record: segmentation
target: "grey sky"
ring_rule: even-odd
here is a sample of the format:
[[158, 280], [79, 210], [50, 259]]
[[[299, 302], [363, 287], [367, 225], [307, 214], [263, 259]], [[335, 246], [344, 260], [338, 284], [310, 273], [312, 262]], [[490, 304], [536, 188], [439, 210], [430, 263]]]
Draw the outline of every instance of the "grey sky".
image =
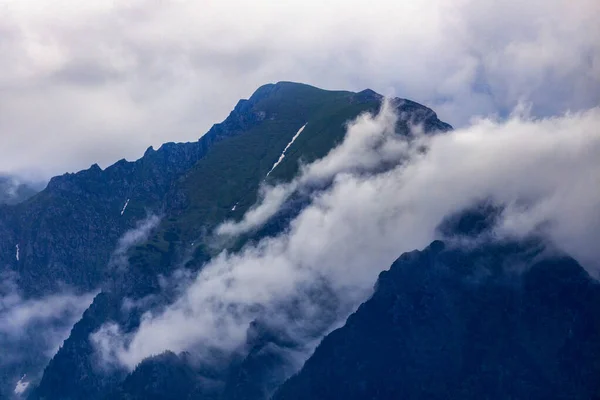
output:
[[214, 123], [224, 119], [239, 98], [248, 97], [261, 84], [283, 80], [299, 81], [330, 89], [360, 90], [369, 87], [381, 93], [414, 99], [435, 108], [441, 118], [457, 126], [465, 125], [473, 115], [506, 114], [522, 101], [531, 103], [533, 115], [554, 115], [569, 110], [585, 109], [600, 103], [600, 4], [595, 0], [543, 0], [498, 2], [466, 0], [419, 2], [337, 0], [239, 1], [132, 0], [128, 1], [90, 0], [0, 0], [0, 171], [48, 176], [84, 168], [97, 161], [103, 167], [121, 158], [137, 159], [149, 145], [157, 146], [166, 141], [196, 140]]

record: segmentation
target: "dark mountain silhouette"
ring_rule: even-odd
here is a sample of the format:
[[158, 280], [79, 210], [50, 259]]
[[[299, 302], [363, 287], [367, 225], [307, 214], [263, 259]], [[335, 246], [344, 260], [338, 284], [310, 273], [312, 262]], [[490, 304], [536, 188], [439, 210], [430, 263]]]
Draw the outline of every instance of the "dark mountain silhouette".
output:
[[597, 358], [600, 353], [600, 287], [575, 260], [566, 256], [551, 255], [544, 249], [533, 244], [489, 243], [469, 250], [438, 242], [431, 243], [427, 249], [404, 254], [385, 272], [381, 273], [373, 296], [350, 317], [344, 326], [326, 337], [298, 374], [287, 381], [278, 391], [273, 399], [386, 399], [413, 398], [446, 399], [450, 398], [487, 399], [527, 398], [532, 399], [591, 399], [600, 397], [600, 363]]

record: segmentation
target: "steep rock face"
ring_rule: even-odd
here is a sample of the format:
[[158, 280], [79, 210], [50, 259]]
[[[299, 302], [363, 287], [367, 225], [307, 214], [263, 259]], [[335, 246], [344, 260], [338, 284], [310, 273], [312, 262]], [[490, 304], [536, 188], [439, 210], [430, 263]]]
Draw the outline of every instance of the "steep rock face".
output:
[[325, 338], [298, 374], [287, 381], [273, 399], [317, 399], [470, 398], [475, 399], [532, 398], [537, 399], [560, 398], [597, 398], [600, 394], [600, 299], [600, 285], [590, 277], [576, 261], [568, 257], [548, 256], [539, 248], [514, 244], [485, 245], [473, 250], [446, 247], [442, 242], [434, 242], [429, 248], [402, 255], [389, 270], [381, 274], [372, 298], [363, 304], [347, 321], [345, 325]]
[[[203, 244], [202, 236], [226, 218], [239, 218], [254, 202], [260, 185], [291, 139], [303, 125], [305, 129], [289, 149], [284, 160], [269, 176], [269, 180], [290, 180], [297, 173], [299, 160], [310, 162], [326, 155], [328, 151], [343, 139], [346, 122], [367, 111], [377, 111], [381, 103], [381, 96], [371, 91], [357, 93], [324, 91], [310, 86], [286, 82], [262, 86], [249, 100], [241, 100], [226, 121], [213, 127], [209, 133], [215, 140], [210, 149], [197, 163], [172, 181], [161, 204], [163, 218], [148, 241], [130, 250], [128, 269], [117, 273], [105, 288], [109, 305], [97, 307], [98, 297], [91, 308], [98, 311], [92, 315], [87, 312], [79, 323], [91, 332], [99, 328], [97, 321], [117, 321], [126, 331], [135, 329], [141, 309], [137, 315], [110, 312], [120, 308], [123, 297], [139, 299], [145, 296], [156, 296], [159, 289], [158, 274], [168, 275], [173, 268], [186, 260], [185, 267], [193, 271], [198, 270], [212, 256], [210, 247]], [[114, 385], [123, 378], [118, 374], [112, 377], [94, 369], [89, 350], [79, 352], [79, 348], [91, 349], [88, 336], [72, 334], [47, 368], [37, 390], [32, 394], [31, 399], [74, 399], [84, 393], [87, 399], [102, 398], [108, 393], [117, 393], [124, 398], [132, 394], [132, 385]], [[274, 373], [278, 367], [277, 354], [271, 356], [268, 350], [271, 346], [267, 343], [249, 350], [248, 359], [238, 360], [231, 369], [225, 368], [219, 378], [227, 384], [224, 394], [232, 393], [231, 398], [243, 390], [234, 388], [255, 387], [256, 394], [275, 389], [269, 384], [266, 390], [261, 383], [251, 382], [254, 376], [266, 377], [278, 383], [285, 378]], [[397, 99], [395, 105], [403, 117], [399, 122], [400, 132], [407, 132], [409, 122], [423, 124], [426, 131], [447, 130], [451, 127], [440, 121], [432, 110], [409, 101]], [[156, 377], [169, 369], [156, 368], [136, 369], [128, 379], [157, 379], [165, 384], [169, 380]], [[264, 363], [263, 373], [253, 372], [254, 366], [261, 359], [272, 363]], [[53, 377], [64, 376], [60, 385]], [[161, 392], [160, 387], [148, 385], [154, 390]], [[202, 389], [195, 387], [191, 395]], [[144, 158], [153, 154], [150, 149]], [[74, 373], [64, 375], [68, 369]], [[135, 396], [144, 396], [139, 391]], [[225, 136], [227, 140], [217, 141]]]

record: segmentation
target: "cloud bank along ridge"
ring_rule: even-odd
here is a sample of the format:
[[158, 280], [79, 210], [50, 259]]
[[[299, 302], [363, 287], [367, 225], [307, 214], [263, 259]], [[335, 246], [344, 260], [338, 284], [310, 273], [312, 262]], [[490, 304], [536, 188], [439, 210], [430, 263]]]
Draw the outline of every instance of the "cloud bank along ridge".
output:
[[[306, 346], [294, 354], [297, 369], [311, 352], [318, 339], [337, 326], [370, 294], [379, 272], [385, 269], [403, 252], [426, 247], [436, 236], [436, 228], [445, 217], [486, 199], [505, 207], [494, 233], [499, 237], [524, 237], [532, 233], [542, 234], [560, 248], [574, 256], [597, 278], [599, 267], [595, 262], [600, 254], [594, 240], [600, 236], [600, 130], [600, 108], [549, 118], [536, 119], [516, 112], [506, 120], [480, 119], [465, 128], [433, 136], [416, 133], [408, 137], [393, 134], [396, 118], [393, 109], [386, 102], [378, 115], [363, 115], [349, 125], [346, 140], [324, 158], [302, 168], [299, 178], [287, 184], [264, 188], [261, 203], [247, 213], [240, 223], [228, 221], [216, 230], [221, 234], [240, 234], [262, 224], [277, 211], [293, 191], [316, 182], [330, 180], [331, 184], [312, 192], [311, 201], [290, 224], [287, 230], [275, 237], [265, 239], [234, 254], [224, 251], [208, 263], [192, 280], [178, 300], [159, 311], [151, 310], [145, 313], [137, 331], [125, 335], [116, 324], [106, 324], [91, 338], [106, 361], [131, 369], [144, 358], [166, 350], [191, 352], [206, 358], [210, 348], [232, 353], [244, 343], [249, 323], [259, 317]], [[314, 293], [327, 293], [328, 307], [321, 307], [322, 298]], [[293, 313], [286, 307], [296, 299]]]

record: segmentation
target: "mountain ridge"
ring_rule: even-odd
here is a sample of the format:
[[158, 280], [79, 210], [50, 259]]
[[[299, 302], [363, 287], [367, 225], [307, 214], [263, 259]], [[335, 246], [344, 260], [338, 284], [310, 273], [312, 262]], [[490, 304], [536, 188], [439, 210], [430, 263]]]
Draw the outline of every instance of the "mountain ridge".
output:
[[[339, 328], [327, 333], [339, 319], [339, 299], [328, 283], [319, 279], [301, 293], [324, 310], [303, 334], [295, 337], [264, 315], [260, 304], [245, 328], [245, 336], [231, 352], [198, 343], [209, 360], [187, 350], [177, 354], [167, 348], [126, 368], [111, 354], [99, 353], [97, 338], [134, 335], [146, 313], [166, 308], [181, 294], [176, 275], [191, 278], [222, 251], [234, 252], [283, 232], [311, 200], [311, 193], [294, 193], [273, 216], [256, 229], [225, 243], [214, 243], [212, 231], [226, 220], [239, 221], [258, 202], [262, 185], [288, 184], [297, 178], [300, 168], [324, 157], [345, 139], [347, 124], [362, 114], [381, 111], [383, 97], [368, 88], [360, 92], [326, 91], [303, 84], [281, 82], [261, 86], [247, 99], [239, 100], [227, 118], [195, 142], [162, 144], [157, 150], [149, 146], [141, 159], [132, 162], [121, 160], [103, 170], [98, 166], [52, 179], [48, 189], [12, 209], [25, 210], [22, 215], [0, 215], [0, 239], [14, 240], [9, 230], [16, 224], [37, 233], [56, 259], [82, 263], [47, 269], [48, 284], [37, 287], [39, 294], [53, 289], [62, 275], [70, 278], [79, 290], [101, 289], [37, 380], [35, 372], [25, 371], [34, 379], [26, 393], [28, 400], [98, 399], [144, 399], [285, 400], [299, 398], [498, 398], [563, 398], [592, 397], [600, 392], [593, 379], [600, 369], [593, 355], [600, 354], [600, 321], [594, 313], [600, 303], [600, 287], [573, 258], [560, 254], [537, 236], [515, 242], [496, 240], [492, 231], [503, 208], [484, 202], [447, 218], [436, 230], [440, 239], [424, 249], [402, 254], [378, 279], [373, 293]], [[453, 128], [438, 119], [434, 111], [410, 100], [394, 98], [387, 103], [398, 116], [394, 133], [407, 136], [416, 124], [426, 134], [441, 134]], [[58, 241], [76, 238], [87, 229], [96, 234], [100, 241], [76, 241], [73, 246], [86, 254], [71, 253]], [[286, 317], [300, 312], [302, 299], [292, 298], [278, 306]], [[29, 271], [32, 243], [21, 238], [23, 248], [20, 277]], [[25, 372], [18, 365], [8, 372], [5, 386]], [[40, 275], [30, 275], [33, 295]]]
[[[149, 147], [142, 158], [132, 162], [121, 160], [103, 170], [97, 165], [86, 170], [52, 179], [47, 190], [26, 203], [61, 201], [67, 210], [76, 210], [85, 203], [89, 209], [80, 220], [79, 232], [91, 230], [97, 233], [102, 242], [78, 243], [75, 251], [94, 248], [93, 269], [82, 253], [79, 259], [79, 277], [70, 253], [64, 252], [64, 257], [72, 262], [61, 269], [66, 280], [84, 291], [99, 287], [103, 289], [47, 367], [39, 386], [31, 392], [30, 398], [99, 398], [113, 387], [117, 378], [92, 368], [90, 357], [94, 351], [87, 337], [107, 321], [115, 321], [130, 329], [137, 327], [142, 311], [124, 315], [120, 310], [122, 298], [140, 299], [146, 296], [156, 296], [160, 290], [159, 275], [168, 274], [187, 257], [185, 269], [196, 272], [215, 252], [204, 244], [201, 236], [226, 218], [239, 217], [255, 203], [259, 188], [268, 172], [300, 127], [306, 125], [304, 131], [290, 147], [285, 158], [269, 176], [271, 182], [290, 180], [297, 172], [299, 161], [310, 162], [323, 156], [344, 138], [346, 122], [365, 112], [377, 112], [383, 97], [370, 90], [357, 93], [342, 91], [325, 91], [308, 85], [280, 82], [259, 87], [248, 100], [240, 100], [227, 118], [214, 126], [196, 142], [163, 144], [157, 151]], [[150, 231], [147, 239], [128, 248], [124, 258], [128, 268], [107, 271], [106, 266], [120, 237], [148, 215], [161, 215], [158, 225]], [[398, 99], [394, 103], [400, 115], [399, 128], [405, 135], [412, 123], [423, 124], [426, 130], [449, 130], [450, 126], [440, 121], [432, 110], [408, 100]], [[65, 218], [74, 213], [70, 211], [55, 218], [54, 226], [64, 225]], [[30, 274], [31, 290], [38, 286], [40, 275]], [[32, 251], [25, 243], [23, 257], [27, 261]], [[46, 270], [49, 291], [52, 287], [51, 270]], [[155, 301], [168, 301], [161, 293]], [[54, 241], [48, 248], [63, 247]], [[56, 384], [59, 379], [67, 380], [60, 385]], [[0, 235], [2, 230], [2, 219], [0, 214]], [[64, 201], [67, 197], [80, 200]], [[67, 243], [73, 236], [62, 239]], [[98, 221], [93, 215], [103, 216]]]

